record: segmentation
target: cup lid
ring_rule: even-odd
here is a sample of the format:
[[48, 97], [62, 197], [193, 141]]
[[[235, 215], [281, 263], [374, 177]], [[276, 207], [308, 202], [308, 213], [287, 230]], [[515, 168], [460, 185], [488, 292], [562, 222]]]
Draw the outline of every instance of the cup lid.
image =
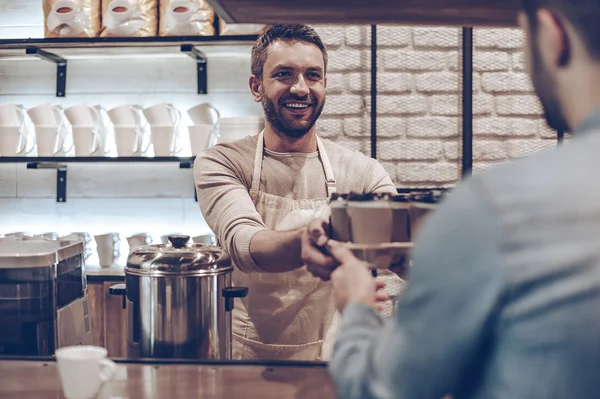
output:
[[169, 244], [158, 244], [143, 246], [131, 252], [128, 257], [125, 273], [137, 275], [169, 276], [192, 275], [212, 275], [226, 273], [233, 269], [229, 255], [218, 246], [205, 244], [196, 244], [190, 241], [190, 236], [184, 235], [168, 235]]

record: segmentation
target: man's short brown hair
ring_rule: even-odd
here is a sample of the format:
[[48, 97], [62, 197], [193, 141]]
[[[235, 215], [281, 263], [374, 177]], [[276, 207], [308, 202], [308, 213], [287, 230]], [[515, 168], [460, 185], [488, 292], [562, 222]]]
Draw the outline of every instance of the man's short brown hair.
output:
[[325, 70], [326, 72], [328, 59], [326, 49], [321, 39], [314, 29], [306, 25], [300, 24], [275, 24], [270, 27], [260, 36], [252, 47], [251, 60], [251, 73], [262, 80], [263, 67], [267, 57], [269, 46], [276, 41], [295, 41], [313, 44], [319, 48], [323, 56]]

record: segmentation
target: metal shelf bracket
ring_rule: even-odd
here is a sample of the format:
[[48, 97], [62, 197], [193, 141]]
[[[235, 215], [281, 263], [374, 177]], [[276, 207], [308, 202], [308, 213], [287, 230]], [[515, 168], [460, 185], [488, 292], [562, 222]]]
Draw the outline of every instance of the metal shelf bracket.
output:
[[67, 64], [67, 60], [57, 55], [40, 49], [36, 47], [29, 47], [25, 49], [27, 55], [34, 55], [42, 59], [52, 62], [56, 63], [57, 67], [56, 84], [56, 97], [65, 97], [66, 93]]
[[66, 193], [67, 195], [66, 187], [67, 189], [67, 166], [63, 164], [53, 163], [46, 163], [32, 162], [27, 164], [27, 169], [57, 169], [57, 190], [56, 201], [62, 203], [66, 202], [67, 198]]
[[207, 94], [207, 59], [205, 55], [191, 44], [181, 44], [181, 52], [185, 53], [196, 61], [197, 67], [197, 89], [198, 94]]

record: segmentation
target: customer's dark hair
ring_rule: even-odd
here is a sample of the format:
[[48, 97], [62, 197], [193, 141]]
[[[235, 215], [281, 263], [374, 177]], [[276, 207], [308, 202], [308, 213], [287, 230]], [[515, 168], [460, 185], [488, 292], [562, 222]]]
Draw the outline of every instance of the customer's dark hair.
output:
[[563, 16], [570, 22], [582, 39], [590, 56], [596, 60], [600, 60], [600, 1], [596, 0], [522, 0], [523, 6], [528, 16], [529, 22], [534, 32], [537, 26], [536, 11], [542, 7], [555, 12]]
[[321, 39], [314, 29], [306, 25], [300, 24], [275, 24], [268, 28], [257, 40], [252, 47], [251, 58], [251, 73], [260, 79], [262, 78], [263, 67], [266, 60], [269, 46], [276, 41], [296, 41], [313, 44], [319, 48], [323, 56], [325, 69], [326, 71], [328, 58], [326, 49]]

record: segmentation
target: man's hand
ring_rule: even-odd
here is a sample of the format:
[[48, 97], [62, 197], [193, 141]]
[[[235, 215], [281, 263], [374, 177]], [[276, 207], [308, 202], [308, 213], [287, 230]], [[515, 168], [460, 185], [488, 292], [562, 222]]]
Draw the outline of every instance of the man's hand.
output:
[[329, 280], [331, 274], [339, 264], [335, 259], [330, 256], [327, 250], [327, 245], [329, 238], [326, 232], [328, 225], [328, 221], [322, 218], [318, 218], [311, 221], [303, 233], [302, 238], [302, 245], [301, 256], [309, 272], [314, 276], [320, 278], [325, 281]]
[[354, 302], [364, 303], [378, 310], [381, 310], [380, 302], [387, 301], [389, 298], [387, 294], [378, 292], [381, 288], [385, 287], [385, 282], [375, 280], [372, 276], [366, 263], [356, 258], [349, 249], [342, 244], [334, 241], [330, 241], [328, 246], [331, 254], [340, 264], [331, 275], [333, 286], [333, 293], [336, 307], [341, 314], [347, 305]]

